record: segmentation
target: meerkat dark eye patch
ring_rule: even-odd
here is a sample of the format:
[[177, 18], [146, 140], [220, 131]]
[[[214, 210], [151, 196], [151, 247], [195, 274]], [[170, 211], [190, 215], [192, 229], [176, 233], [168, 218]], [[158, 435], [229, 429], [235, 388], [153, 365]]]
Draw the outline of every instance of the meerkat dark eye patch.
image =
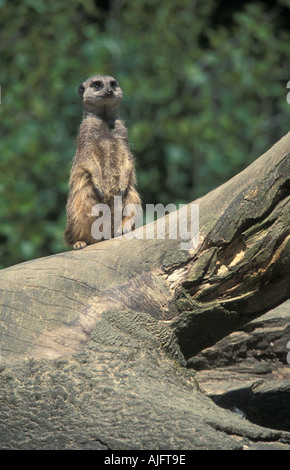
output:
[[98, 80], [97, 81], [93, 81], [91, 84], [91, 87], [93, 87], [97, 89], [101, 89], [99, 88], [103, 87], [103, 82]]
[[111, 82], [110, 80], [110, 85], [112, 88], [116, 88], [118, 86], [118, 82], [116, 80], [112, 80]]

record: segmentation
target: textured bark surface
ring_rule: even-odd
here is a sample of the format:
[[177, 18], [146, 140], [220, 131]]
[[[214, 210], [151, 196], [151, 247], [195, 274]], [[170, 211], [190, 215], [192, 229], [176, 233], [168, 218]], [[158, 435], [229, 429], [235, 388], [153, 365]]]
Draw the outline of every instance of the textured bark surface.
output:
[[197, 371], [195, 377], [204, 393], [211, 398], [220, 406], [233, 410], [252, 422], [270, 428], [290, 431], [290, 302], [289, 300], [278, 307], [246, 325], [239, 330], [224, 338], [213, 346], [204, 350], [188, 361], [188, 366]]
[[289, 447], [289, 434], [284, 431], [268, 429], [255, 425], [231, 411], [220, 408], [208, 397], [199, 391], [192, 371], [185, 368], [186, 360], [252, 320], [285, 301], [289, 296], [289, 174], [290, 133], [245, 170], [228, 182], [195, 202], [199, 207], [200, 242], [196, 250], [180, 250], [180, 240], [116, 239], [93, 245], [80, 252], [68, 252], [14, 266], [0, 271], [1, 347], [0, 448], [174, 449], [213, 448], [258, 448], [262, 441], [274, 447]]

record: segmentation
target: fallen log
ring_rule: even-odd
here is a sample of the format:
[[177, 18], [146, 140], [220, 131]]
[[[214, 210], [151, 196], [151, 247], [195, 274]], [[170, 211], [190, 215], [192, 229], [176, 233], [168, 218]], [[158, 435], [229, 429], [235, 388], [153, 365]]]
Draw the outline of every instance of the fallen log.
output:
[[79, 252], [66, 252], [16, 265], [0, 272], [1, 363], [2, 367], [0, 416], [3, 428], [0, 440], [0, 448], [69, 448], [136, 449], [232, 448], [251, 447], [253, 442], [286, 440], [290, 437], [283, 432], [261, 428], [217, 406], [197, 391], [193, 373], [184, 368], [188, 359], [289, 298], [289, 199], [290, 132], [284, 138], [242, 172], [223, 185], [189, 205], [199, 207], [198, 244], [170, 237], [177, 227], [169, 225], [170, 215], [165, 216], [166, 233], [163, 239], [147, 239], [146, 234], [155, 231], [158, 221], [136, 230], [134, 239], [121, 238], [104, 241], [90, 246]]

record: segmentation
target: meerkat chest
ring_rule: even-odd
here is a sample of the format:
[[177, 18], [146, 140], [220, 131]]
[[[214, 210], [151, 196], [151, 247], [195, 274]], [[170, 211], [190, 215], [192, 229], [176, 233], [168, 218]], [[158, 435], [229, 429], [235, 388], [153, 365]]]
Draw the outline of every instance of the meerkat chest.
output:
[[129, 151], [128, 146], [123, 137], [121, 136], [113, 130], [109, 130], [97, 139], [97, 153], [101, 163], [103, 167], [109, 167], [113, 165], [121, 166], [128, 157], [129, 155]]
[[100, 159], [103, 160], [103, 163], [109, 162], [118, 158], [118, 156], [121, 146], [122, 148], [122, 143], [117, 138], [112, 135], [113, 136], [100, 136], [102, 137], [97, 140], [97, 148]]
[[105, 192], [108, 196], [116, 193], [119, 191], [122, 169], [130, 157], [129, 150], [124, 141], [118, 135], [116, 136], [112, 131], [111, 135], [107, 133], [97, 140], [94, 155], [100, 166], [102, 177], [102, 181]]

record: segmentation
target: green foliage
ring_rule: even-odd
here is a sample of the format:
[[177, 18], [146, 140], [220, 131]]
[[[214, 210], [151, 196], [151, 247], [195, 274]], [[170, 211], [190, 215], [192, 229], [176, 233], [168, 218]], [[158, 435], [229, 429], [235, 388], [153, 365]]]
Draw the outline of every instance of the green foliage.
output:
[[242, 170], [288, 131], [289, 106], [286, 100], [286, 85], [290, 78], [288, 64], [289, 32], [285, 18], [289, 18], [289, 4], [281, 0], [279, 8], [272, 8], [258, 1], [236, 3], [225, 13], [222, 2], [189, 0], [158, 2], [151, 0], [141, 0], [116, 2], [26, 0], [10, 2], [2, 0], [0, 4], [1, 52], [1, 89], [0, 228], [1, 267], [65, 250], [62, 233], [65, 225], [65, 211], [70, 163], [74, 154], [75, 139], [82, 114], [81, 103], [76, 91], [80, 82], [97, 72], [113, 74], [121, 83], [125, 94], [120, 114], [127, 122], [131, 144], [137, 161], [138, 186], [144, 203], [186, 203], [204, 194]]

